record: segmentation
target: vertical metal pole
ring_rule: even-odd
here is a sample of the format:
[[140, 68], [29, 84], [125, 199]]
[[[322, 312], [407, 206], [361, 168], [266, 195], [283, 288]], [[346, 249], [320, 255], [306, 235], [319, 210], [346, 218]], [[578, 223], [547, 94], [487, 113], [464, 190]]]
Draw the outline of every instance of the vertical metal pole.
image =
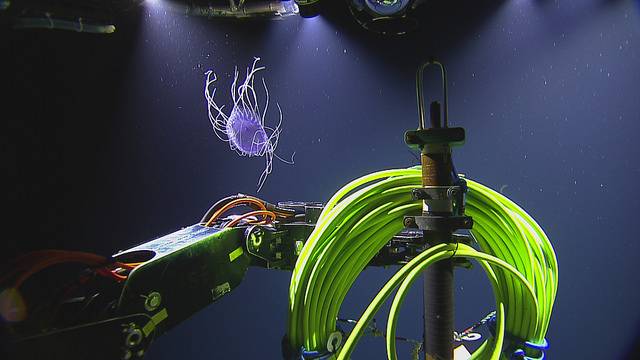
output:
[[[448, 128], [448, 101], [446, 71], [442, 64], [432, 59], [418, 67], [416, 83], [419, 117], [420, 115], [418, 130], [405, 133], [405, 141], [409, 146], [417, 145], [421, 148], [422, 188], [449, 187], [453, 185], [453, 168], [450, 147], [464, 143], [464, 128]], [[424, 341], [425, 359], [430, 360], [451, 360], [453, 356], [453, 339], [454, 305], [453, 289], [454, 285], [453, 260], [449, 259], [434, 264], [425, 270], [423, 299], [424, 313]], [[452, 207], [442, 205], [439, 199], [424, 198], [422, 217], [427, 220], [439, 220], [427, 226], [419, 225], [423, 232], [426, 243], [431, 246], [438, 244], [451, 242], [453, 227], [450, 221], [461, 214], [454, 214]], [[430, 65], [440, 66], [443, 85], [444, 123], [442, 122], [440, 104], [436, 102], [431, 103], [430, 112], [430, 126], [427, 130], [423, 90], [423, 70]]]
[[[434, 264], [425, 270], [424, 279], [424, 339], [425, 359], [430, 360], [449, 360], [453, 358], [453, 350], [454, 294], [453, 289], [454, 283], [453, 260], [444, 260]], [[445, 153], [430, 153], [426, 145], [421, 156], [422, 168], [422, 186], [447, 186], [452, 185], [452, 175], [451, 154], [449, 148], [439, 149]], [[424, 231], [425, 239], [431, 246], [439, 243], [450, 242], [452, 233], [448, 231], [430, 231]], [[430, 211], [425, 205], [422, 216], [429, 216], [448, 215]]]

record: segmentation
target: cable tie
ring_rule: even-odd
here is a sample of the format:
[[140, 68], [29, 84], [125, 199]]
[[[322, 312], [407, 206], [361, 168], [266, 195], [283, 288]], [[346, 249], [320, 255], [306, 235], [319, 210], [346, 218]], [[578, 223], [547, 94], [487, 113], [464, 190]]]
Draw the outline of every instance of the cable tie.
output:
[[333, 354], [333, 353], [326, 351], [322, 352], [318, 351], [309, 351], [304, 348], [304, 346], [302, 346], [300, 350], [300, 360], [322, 360], [329, 359]]
[[[514, 349], [511, 357], [512, 359], [527, 360], [541, 360], [545, 359], [545, 352], [549, 347], [548, 341], [544, 338], [540, 344], [534, 342], [521, 339], [508, 333], [505, 333], [505, 337], [508, 342], [506, 348], [509, 349]], [[495, 337], [496, 325], [496, 316], [494, 313], [487, 321], [485, 324], [488, 328], [491, 334]], [[532, 352], [536, 355], [531, 355]], [[527, 350], [531, 350], [528, 353]]]
[[327, 342], [327, 349], [324, 351], [310, 350], [306, 350], [303, 345], [300, 349], [300, 353], [299, 360], [324, 360], [328, 359], [336, 353], [341, 346], [345, 334], [343, 330], [337, 325], [337, 331], [331, 333]]
[[340, 347], [342, 345], [343, 333], [340, 329], [330, 334], [329, 338], [327, 342], [327, 349], [329, 353], [335, 353]]
[[454, 259], [457, 253], [459, 246], [459, 241], [456, 239], [455, 243], [456, 245], [452, 254], [449, 258], [448, 260]]
[[[549, 349], [549, 344], [547, 340], [543, 338], [542, 343], [538, 344], [530, 341], [520, 341], [519, 346], [515, 350], [512, 356], [512, 359], [533, 360], [545, 360], [545, 350]], [[532, 351], [535, 355], [528, 354], [527, 351], [528, 349]]]

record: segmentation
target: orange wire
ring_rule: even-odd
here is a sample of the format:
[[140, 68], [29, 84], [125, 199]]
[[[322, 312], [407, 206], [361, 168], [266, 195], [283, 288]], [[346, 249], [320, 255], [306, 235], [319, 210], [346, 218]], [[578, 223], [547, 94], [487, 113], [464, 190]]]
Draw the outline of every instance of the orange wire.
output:
[[96, 273], [97, 273], [103, 276], [107, 276], [112, 278], [118, 281], [123, 281], [127, 279], [127, 276], [122, 275], [118, 274], [115, 270], [110, 270], [103, 268], [99, 268], [101, 269], [96, 269]]
[[110, 269], [110, 267], [115, 267], [130, 271], [143, 264], [143, 262], [125, 263], [119, 262], [109, 263], [108, 258], [98, 255], [84, 252], [60, 250], [41, 250], [25, 254], [17, 258], [10, 264], [11, 268], [2, 272], [0, 278], [0, 284], [4, 283], [10, 278], [15, 277], [13, 284], [13, 288], [18, 288], [26, 281], [34, 275], [45, 269], [56, 265], [68, 263], [79, 263], [93, 267], [97, 267], [96, 272], [102, 275], [108, 276], [120, 281], [126, 280], [129, 275], [122, 275], [117, 273], [115, 269]]
[[248, 218], [246, 217], [261, 215], [265, 217], [265, 220], [268, 216], [269, 217], [273, 220], [272, 221], [276, 219], [276, 215], [273, 212], [264, 210], [257, 210], [259, 211], [254, 211], [246, 213], [233, 220], [226, 225], [225, 224], [225, 228], [230, 227], [231, 227], [237, 224], [242, 220]]
[[246, 197], [248, 198], [244, 198], [238, 199], [231, 201], [215, 212], [207, 222], [207, 223], [204, 225], [208, 227], [212, 225], [214, 221], [218, 219], [223, 213], [232, 208], [236, 206], [250, 204], [257, 205], [262, 211], [266, 211], [265, 205], [260, 201], [254, 198]]
[[128, 269], [132, 269], [137, 267], [145, 263], [146, 262], [135, 262], [133, 263], [118, 263], [118, 265], [122, 265], [120, 266]]
[[[46, 250], [32, 253], [22, 257], [23, 264], [18, 267], [20, 270], [15, 271], [9, 276], [18, 275], [13, 287], [18, 288], [29, 278], [33, 275], [49, 267], [60, 264], [67, 263], [79, 263], [91, 266], [97, 266], [104, 265], [108, 260], [102, 256], [89, 253], [70, 251]], [[3, 283], [7, 277], [3, 276], [2, 281]]]
[[294, 214], [288, 213], [280, 211], [275, 210], [274, 213], [279, 216], [285, 218], [290, 217], [296, 215]]
[[115, 279], [119, 281], [123, 281], [127, 279], [128, 277], [128, 276], [117, 274], [116, 272], [112, 271], [110, 272], [114, 279]]
[[11, 261], [5, 266], [2, 267], [2, 279], [0, 282], [4, 281], [5, 279], [23, 271], [27, 270], [40, 263], [51, 261], [53, 259], [62, 259], [71, 258], [80, 259], [80, 262], [85, 259], [87, 264], [98, 263], [106, 263], [108, 262], [106, 258], [99, 255], [88, 253], [74, 251], [56, 250], [40, 250], [27, 253], [18, 257]]
[[[127, 263], [117, 262], [111, 265], [117, 267], [115, 268], [120, 268], [124, 270], [128, 270], [129, 273], [134, 269], [145, 263], [146, 262], [139, 262]], [[114, 270], [109, 270], [110, 274], [114, 277], [119, 280], [125, 280], [128, 278], [129, 274], [126, 275], [122, 275], [117, 272], [117, 269], [112, 269]]]

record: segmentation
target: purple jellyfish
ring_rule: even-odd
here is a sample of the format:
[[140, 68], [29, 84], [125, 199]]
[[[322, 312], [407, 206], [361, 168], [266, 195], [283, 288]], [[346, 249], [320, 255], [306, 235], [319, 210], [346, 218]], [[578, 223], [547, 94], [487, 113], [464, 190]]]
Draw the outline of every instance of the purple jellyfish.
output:
[[268, 109], [269, 95], [264, 78], [262, 82], [266, 97], [264, 108], [260, 113], [256, 92], [254, 86], [254, 77], [257, 72], [266, 68], [264, 67], [255, 67], [260, 59], [256, 57], [251, 68], [247, 68], [246, 78], [242, 84], [238, 85], [238, 70], [236, 66], [233, 82], [231, 86], [231, 92], [233, 103], [231, 113], [227, 116], [223, 111], [224, 106], [218, 106], [214, 100], [216, 88], [210, 91], [210, 86], [218, 79], [212, 69], [205, 73], [207, 77], [204, 89], [204, 94], [207, 101], [209, 119], [217, 137], [221, 140], [229, 143], [231, 149], [241, 156], [261, 156], [265, 158], [266, 166], [258, 181], [258, 193], [272, 170], [273, 157], [289, 164], [293, 164], [293, 154], [290, 162], [282, 159], [275, 153], [281, 131], [282, 113], [280, 106], [276, 103], [279, 114], [279, 119], [275, 128], [265, 125], [265, 117]]

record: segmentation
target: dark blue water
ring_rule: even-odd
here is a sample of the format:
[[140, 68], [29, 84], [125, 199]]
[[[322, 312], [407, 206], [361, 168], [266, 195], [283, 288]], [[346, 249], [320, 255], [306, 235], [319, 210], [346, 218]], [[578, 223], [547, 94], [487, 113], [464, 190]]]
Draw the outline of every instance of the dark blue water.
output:
[[[402, 141], [403, 131], [417, 126], [414, 78], [417, 64], [434, 54], [447, 65], [450, 78], [450, 122], [467, 129], [468, 142], [453, 155], [459, 172], [503, 192], [524, 207], [544, 227], [556, 249], [560, 270], [559, 291], [548, 335], [551, 359], [625, 359], [640, 334], [640, 293], [635, 271], [640, 246], [634, 233], [639, 206], [640, 144], [640, 4], [636, 1], [585, 0], [578, 2], [513, 0], [468, 8], [462, 2], [442, 7], [448, 15], [432, 14], [427, 30], [402, 39], [383, 39], [337, 17], [295, 18], [257, 24], [218, 22], [189, 18], [149, 6], [138, 20], [108, 37], [82, 34], [2, 31], [2, 77], [3, 161], [6, 181], [5, 257], [37, 248], [79, 249], [109, 254], [198, 221], [211, 202], [236, 192], [253, 193], [265, 163], [263, 158], [240, 158], [214, 135], [208, 120], [203, 94], [205, 71], [213, 68], [219, 76], [219, 101], [228, 103], [234, 66], [244, 69], [258, 55], [267, 68], [263, 73], [273, 104], [278, 101], [283, 111], [283, 128], [277, 152], [286, 159], [295, 150], [295, 166], [277, 162], [259, 195], [267, 200], [326, 200], [347, 181], [380, 169], [409, 166], [416, 162]], [[150, 348], [149, 359], [279, 358], [281, 337], [285, 333], [289, 273], [251, 268], [240, 287], [160, 339]], [[476, 322], [491, 309], [490, 285], [477, 271], [459, 271], [457, 286], [457, 328]], [[374, 269], [366, 271], [343, 307], [343, 317], [357, 318], [392, 270]], [[421, 337], [421, 299], [417, 288], [405, 305], [398, 334], [417, 339]], [[384, 358], [383, 339], [363, 339], [354, 358]], [[438, 95], [438, 72], [427, 72], [427, 95]], [[400, 347], [406, 357], [409, 347]]]

